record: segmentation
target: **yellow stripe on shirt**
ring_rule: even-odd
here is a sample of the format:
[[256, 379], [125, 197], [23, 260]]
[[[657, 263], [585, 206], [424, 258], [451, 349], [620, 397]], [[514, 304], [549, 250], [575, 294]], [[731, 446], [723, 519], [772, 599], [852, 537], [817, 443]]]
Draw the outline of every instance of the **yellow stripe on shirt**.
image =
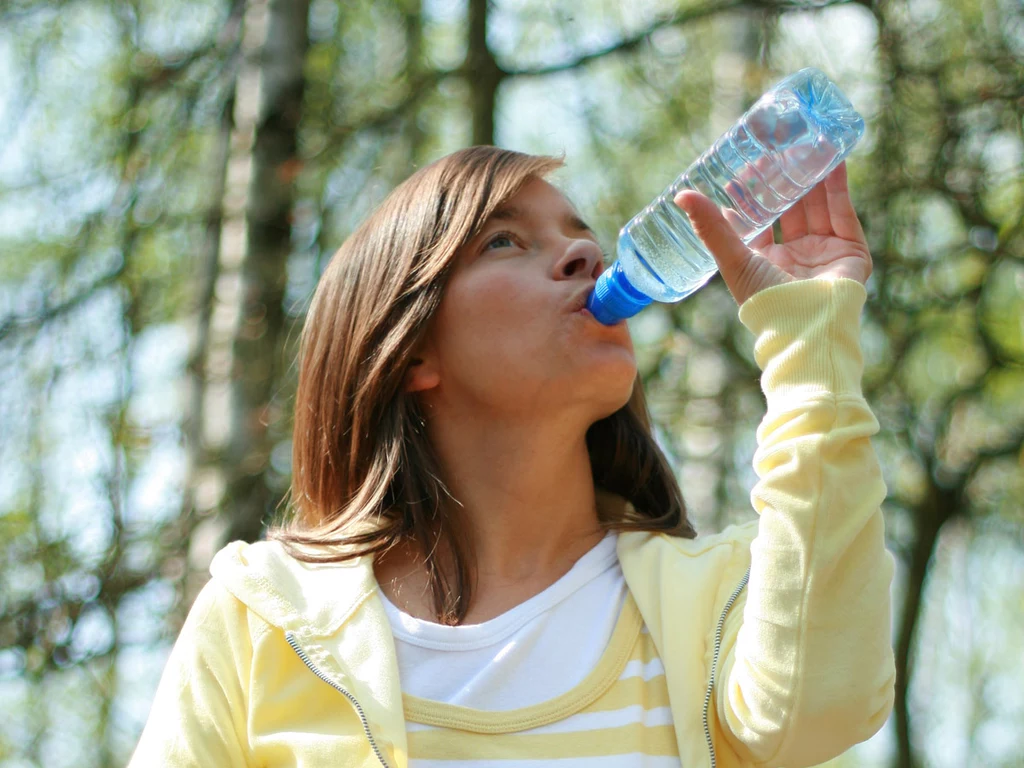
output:
[[484, 711], [405, 696], [410, 761], [429, 760], [432, 767], [452, 761], [453, 768], [465, 760], [509, 760], [542, 762], [555, 759], [613, 757], [617, 755], [678, 756], [665, 676], [651, 635], [641, 631], [641, 620], [632, 596], [628, 595], [605, 653], [591, 674], [575, 688], [547, 702], [525, 708], [506, 711]]
[[539, 734], [524, 733], [502, 734], [482, 734], [440, 729], [408, 734], [410, 758], [438, 760], [492, 759], [549, 760], [571, 757], [596, 757], [636, 753], [650, 755], [673, 756], [678, 754], [672, 725], [648, 727], [638, 723], [630, 725], [593, 731]]

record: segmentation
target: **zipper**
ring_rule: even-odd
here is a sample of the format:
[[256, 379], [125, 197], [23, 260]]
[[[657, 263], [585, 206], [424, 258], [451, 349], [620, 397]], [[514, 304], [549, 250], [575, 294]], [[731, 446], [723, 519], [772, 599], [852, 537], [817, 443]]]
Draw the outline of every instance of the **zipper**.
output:
[[714, 651], [710, 677], [706, 691], [703, 709], [703, 724], [705, 736], [710, 755], [711, 768], [716, 768], [717, 763], [715, 750], [712, 741], [708, 721], [708, 710], [714, 684], [725, 619], [729, 611], [744, 587], [748, 582], [750, 574], [750, 567], [747, 571], [727, 602], [718, 621], [715, 637]]
[[377, 744], [371, 731], [368, 720], [362, 707], [354, 696], [347, 690], [343, 688], [315, 665], [304, 650], [300, 647], [292, 632], [288, 631], [285, 636], [288, 643], [307, 667], [320, 679], [341, 693], [353, 706], [361, 722], [365, 734], [373, 751], [383, 768], [390, 768], [381, 750]]

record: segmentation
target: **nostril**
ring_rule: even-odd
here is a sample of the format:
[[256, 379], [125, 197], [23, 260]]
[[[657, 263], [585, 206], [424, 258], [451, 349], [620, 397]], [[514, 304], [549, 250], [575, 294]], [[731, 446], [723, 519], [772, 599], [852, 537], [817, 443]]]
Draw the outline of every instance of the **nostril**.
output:
[[582, 258], [574, 258], [564, 266], [564, 276], [571, 277], [581, 271], [585, 271], [587, 267], [586, 259]]
[[560, 279], [564, 279], [580, 276], [588, 276], [596, 270], [601, 271], [602, 267], [602, 250], [599, 244], [592, 240], [586, 239], [575, 239], [561, 255], [555, 266], [554, 274]]

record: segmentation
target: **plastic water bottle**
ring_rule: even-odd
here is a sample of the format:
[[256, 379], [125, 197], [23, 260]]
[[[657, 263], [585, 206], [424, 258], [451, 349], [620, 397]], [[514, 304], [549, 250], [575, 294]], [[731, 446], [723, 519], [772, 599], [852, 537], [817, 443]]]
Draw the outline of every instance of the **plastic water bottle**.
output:
[[676, 302], [694, 293], [714, 276], [718, 266], [683, 211], [673, 201], [682, 188], [695, 189], [715, 202], [741, 239], [748, 244], [833, 170], [863, 136], [865, 122], [827, 75], [814, 68], [804, 68], [782, 80], [767, 92], [666, 190], [625, 225], [619, 233], [616, 262], [600, 276], [586, 306], [598, 321], [609, 325], [634, 315], [653, 301]]

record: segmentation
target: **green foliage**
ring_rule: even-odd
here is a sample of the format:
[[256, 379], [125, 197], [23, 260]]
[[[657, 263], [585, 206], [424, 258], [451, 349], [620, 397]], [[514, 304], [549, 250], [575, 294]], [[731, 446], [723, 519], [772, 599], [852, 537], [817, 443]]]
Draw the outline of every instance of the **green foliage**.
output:
[[[471, 48], [463, 4], [412, 0], [313, 0], [295, 154], [271, 177], [292, 195], [283, 339], [248, 349], [244, 372], [231, 359], [232, 344], [267, 330], [258, 322], [231, 334], [231, 306], [243, 294], [236, 261], [244, 261], [244, 215], [262, 190], [231, 185], [256, 158], [251, 135], [232, 123], [265, 62], [239, 32], [243, 0], [33, 0], [0, 7], [0, 374], [0, 707], [16, 714], [0, 725], [0, 765], [123, 765], [141, 727], [169, 645], [235, 506], [222, 481], [241, 466], [278, 500], [288, 487], [295, 345], [309, 295], [332, 253], [392, 188], [416, 168], [469, 142], [481, 83], [464, 61]], [[1019, 572], [1024, 525], [1024, 122], [1024, 18], [1016, 4], [994, 0], [839, 3], [534, 1], [489, 3], [488, 45], [502, 74], [494, 108], [497, 143], [529, 152], [567, 155], [560, 182], [613, 256], [618, 227], [676, 177], [763, 89], [797, 66], [816, 65], [831, 73], [869, 119], [868, 134], [848, 163], [852, 192], [871, 244], [875, 267], [864, 317], [865, 391], [882, 427], [875, 443], [887, 479], [887, 538], [909, 573], [924, 530], [940, 527], [922, 604], [899, 603], [922, 622], [901, 671], [912, 675], [913, 751], [921, 766], [1008, 765], [1024, 750], [1021, 708], [991, 708], [992, 691], [1020, 689], [1024, 679], [1011, 639], [1020, 622]], [[747, 332], [737, 321], [735, 304], [718, 278], [688, 300], [643, 312], [631, 324], [650, 405], [699, 531], [748, 519], [755, 429], [764, 409]], [[242, 421], [266, 427], [266, 446], [233, 446], [213, 439], [230, 421], [230, 384], [263, 373], [270, 396]], [[835, 767], [893, 765], [903, 757], [891, 723], [878, 738], [830, 763]], [[960, 642], [963, 616], [980, 617], [990, 635]], [[972, 564], [971, 590], [957, 576], [960, 562]], [[954, 716], [935, 689], [961, 703]], [[910, 624], [899, 614], [894, 639]], [[1003, 655], [985, 653], [986, 636]]]

